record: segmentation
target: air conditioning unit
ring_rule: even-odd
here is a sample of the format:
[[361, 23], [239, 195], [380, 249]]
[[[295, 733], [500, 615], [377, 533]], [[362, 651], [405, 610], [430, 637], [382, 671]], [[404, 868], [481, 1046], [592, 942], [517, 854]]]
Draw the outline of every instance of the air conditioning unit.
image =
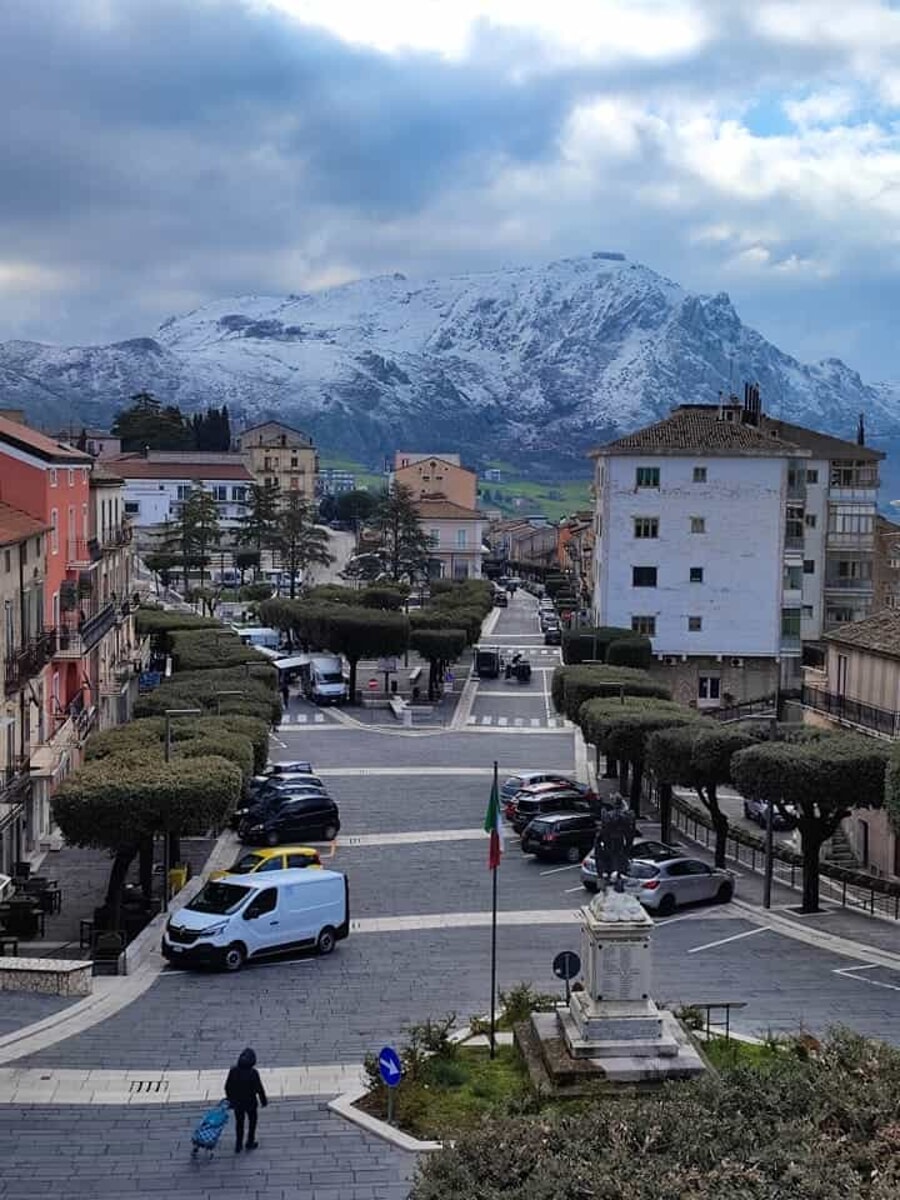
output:
[[734, 668], [740, 668], [744, 666], [744, 659], [741, 657], [731, 657], [729, 660], [729, 665]]

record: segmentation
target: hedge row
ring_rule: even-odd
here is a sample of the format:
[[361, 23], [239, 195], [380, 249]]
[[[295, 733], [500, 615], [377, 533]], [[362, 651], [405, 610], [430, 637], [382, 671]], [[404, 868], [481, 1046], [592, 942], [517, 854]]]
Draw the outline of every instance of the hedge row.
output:
[[621, 695], [671, 700], [671, 691], [644, 671], [623, 667], [601, 666], [563, 666], [555, 669], [551, 685], [551, 695], [556, 711], [565, 715], [569, 720], [577, 721], [580, 708], [587, 700]]
[[179, 672], [232, 667], [248, 663], [268, 663], [266, 657], [253, 648], [242, 643], [237, 635], [219, 625], [217, 629], [200, 629], [174, 630], [167, 634], [174, 671]]

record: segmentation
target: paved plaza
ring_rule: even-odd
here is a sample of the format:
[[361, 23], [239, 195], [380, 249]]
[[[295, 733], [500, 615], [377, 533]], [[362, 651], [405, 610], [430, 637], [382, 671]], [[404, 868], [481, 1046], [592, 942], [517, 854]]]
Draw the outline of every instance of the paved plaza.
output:
[[[528, 686], [468, 682], [452, 724], [444, 729], [367, 728], [335, 718], [284, 723], [273, 739], [273, 758], [310, 757], [341, 807], [342, 833], [327, 862], [348, 875], [352, 910], [351, 936], [328, 958], [308, 956], [248, 967], [236, 976], [167, 969], [156, 954], [134, 978], [97, 981], [96, 998], [75, 1005], [0, 992], [0, 1198], [117, 1196], [252, 1197], [256, 1200], [399, 1200], [407, 1195], [415, 1158], [328, 1111], [327, 1101], [357, 1080], [364, 1054], [402, 1040], [405, 1024], [454, 1012], [460, 1025], [489, 1008], [490, 881], [483, 825], [494, 758], [502, 771], [549, 766], [585, 773], [585, 758], [570, 727], [548, 724], [549, 669], [559, 652], [542, 644], [531, 598], [519, 594], [484, 641], [519, 648], [538, 664]], [[745, 1001], [734, 1025], [749, 1034], [806, 1029], [819, 1032], [838, 1022], [900, 1044], [900, 941], [893, 927], [834, 910], [801, 921], [791, 911], [797, 896], [778, 886], [771, 915], [759, 908], [759, 879], [739, 871], [735, 904], [687, 911], [656, 921], [653, 994], [666, 1004]], [[524, 979], [543, 991], [561, 990], [550, 969], [554, 953], [579, 946], [578, 908], [586, 899], [576, 867], [540, 863], [521, 854], [517, 839], [509, 837], [499, 875], [499, 982], [502, 990]], [[226, 1071], [244, 1045], [253, 1045], [273, 1103], [261, 1114], [259, 1151], [234, 1157], [229, 1133], [212, 1163], [191, 1163], [189, 1135], [206, 1106], [218, 1099]]]

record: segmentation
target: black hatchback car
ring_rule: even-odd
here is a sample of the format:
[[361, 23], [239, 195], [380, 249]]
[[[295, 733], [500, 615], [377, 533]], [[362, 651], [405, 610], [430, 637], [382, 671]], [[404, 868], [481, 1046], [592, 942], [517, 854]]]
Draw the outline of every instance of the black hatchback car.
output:
[[555, 814], [565, 812], [591, 813], [591, 801], [581, 792], [574, 789], [560, 789], [532, 797], [524, 796], [518, 799], [511, 823], [515, 832], [521, 834], [527, 825], [536, 817], [549, 813]]
[[340, 829], [339, 807], [330, 797], [320, 794], [308, 794], [301, 796], [289, 796], [276, 808], [269, 808], [244, 822], [239, 829], [240, 840], [245, 844], [274, 846], [283, 843], [301, 843], [312, 840], [333, 841]]
[[539, 859], [552, 860], [561, 860], [574, 864], [579, 863], [593, 847], [596, 834], [596, 820], [590, 813], [546, 813], [534, 819], [525, 828], [522, 835], [521, 848], [524, 853], [536, 855]]

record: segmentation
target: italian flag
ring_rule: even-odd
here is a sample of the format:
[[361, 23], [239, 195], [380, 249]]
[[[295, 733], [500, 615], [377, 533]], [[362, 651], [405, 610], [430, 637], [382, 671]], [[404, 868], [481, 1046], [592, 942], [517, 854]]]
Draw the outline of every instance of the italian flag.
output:
[[484, 829], [490, 836], [488, 864], [490, 870], [495, 870], [499, 866], [502, 852], [502, 829], [498, 780], [496, 770], [484, 824]]

